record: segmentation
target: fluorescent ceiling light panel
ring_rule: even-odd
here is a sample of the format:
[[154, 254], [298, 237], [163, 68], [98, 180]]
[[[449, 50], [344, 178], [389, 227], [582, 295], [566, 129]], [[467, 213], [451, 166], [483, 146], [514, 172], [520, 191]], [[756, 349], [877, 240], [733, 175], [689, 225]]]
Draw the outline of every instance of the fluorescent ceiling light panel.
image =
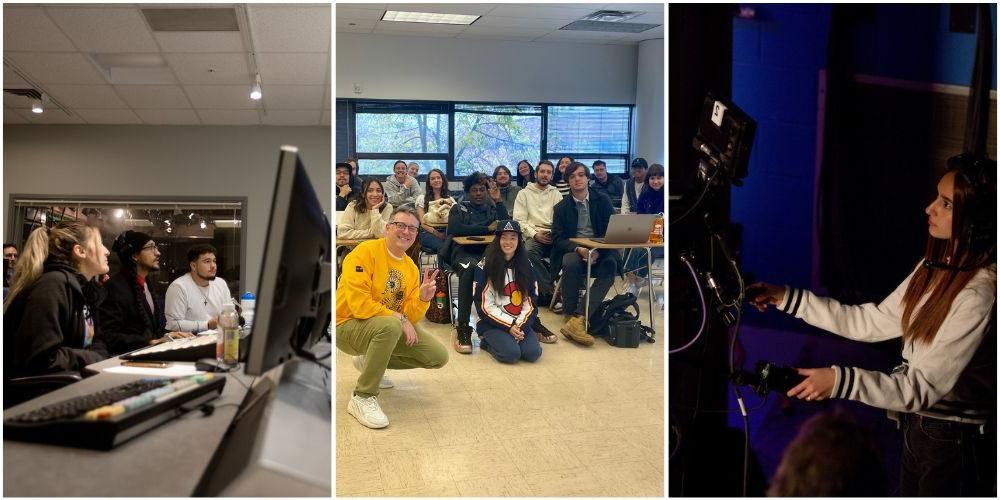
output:
[[477, 15], [450, 14], [416, 12], [394, 11], [389, 10], [383, 15], [382, 20], [387, 21], [418, 23], [447, 24], [458, 25], [468, 25], [473, 23], [481, 16]]

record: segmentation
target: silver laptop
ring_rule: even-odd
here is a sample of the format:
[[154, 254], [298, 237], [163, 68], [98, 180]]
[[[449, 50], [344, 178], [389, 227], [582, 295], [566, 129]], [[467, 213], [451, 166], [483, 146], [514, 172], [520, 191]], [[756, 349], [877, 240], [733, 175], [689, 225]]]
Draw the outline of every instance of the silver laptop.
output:
[[602, 243], [615, 244], [628, 244], [645, 243], [649, 241], [649, 235], [652, 230], [657, 214], [612, 214], [608, 226], [605, 237], [603, 238], [593, 238], [594, 240]]

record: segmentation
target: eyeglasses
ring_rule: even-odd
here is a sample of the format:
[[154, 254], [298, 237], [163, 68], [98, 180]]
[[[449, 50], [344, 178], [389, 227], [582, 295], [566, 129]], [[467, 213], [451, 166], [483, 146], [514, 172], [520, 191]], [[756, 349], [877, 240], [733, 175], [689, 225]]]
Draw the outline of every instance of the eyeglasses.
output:
[[405, 232], [405, 231], [416, 232], [419, 228], [419, 226], [413, 226], [400, 222], [389, 222], [390, 225], [394, 225], [398, 231]]
[[158, 251], [158, 247], [156, 243], [154, 242], [150, 242], [150, 243], [146, 245], [141, 248], [141, 251], [148, 250]]

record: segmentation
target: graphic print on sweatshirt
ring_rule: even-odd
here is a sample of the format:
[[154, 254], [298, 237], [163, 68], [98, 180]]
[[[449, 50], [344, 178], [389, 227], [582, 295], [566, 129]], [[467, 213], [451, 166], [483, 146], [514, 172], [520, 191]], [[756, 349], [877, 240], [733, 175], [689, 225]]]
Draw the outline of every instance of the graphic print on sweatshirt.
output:
[[387, 308], [393, 311], [400, 311], [405, 296], [404, 289], [404, 283], [403, 274], [398, 270], [394, 269], [390, 269], [388, 275], [387, 283], [382, 293], [380, 303]]
[[[503, 292], [503, 297], [509, 297], [509, 302], [502, 306], [505, 312], [516, 318], [520, 314], [522, 309], [523, 299], [521, 292], [518, 290], [516, 282], [512, 280], [505, 285]], [[511, 277], [509, 272], [507, 278]]]

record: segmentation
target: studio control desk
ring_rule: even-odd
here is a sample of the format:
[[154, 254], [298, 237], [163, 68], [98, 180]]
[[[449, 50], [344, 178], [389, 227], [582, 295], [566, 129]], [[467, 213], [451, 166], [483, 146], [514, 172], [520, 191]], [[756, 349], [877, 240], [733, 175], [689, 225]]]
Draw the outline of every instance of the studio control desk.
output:
[[[258, 378], [244, 374], [242, 368], [223, 375], [227, 378], [222, 395], [211, 402], [215, 409], [209, 416], [196, 409], [146, 432], [108, 451], [3, 440], [4, 496], [77, 496], [100, 497], [139, 496], [190, 496], [207, 492], [220, 495], [257, 496], [330, 496], [332, 466], [330, 445], [331, 427], [329, 371], [309, 362], [294, 360]], [[4, 417], [149, 376], [145, 374], [108, 373], [105, 369], [119, 366], [121, 361], [116, 357], [88, 366], [86, 371], [98, 374], [3, 411]], [[245, 453], [236, 468], [232, 464], [235, 449]], [[256, 417], [241, 425], [243, 415], [253, 413]], [[247, 398], [248, 393], [261, 393], [259, 399]], [[325, 476], [315, 470], [324, 467]]]

